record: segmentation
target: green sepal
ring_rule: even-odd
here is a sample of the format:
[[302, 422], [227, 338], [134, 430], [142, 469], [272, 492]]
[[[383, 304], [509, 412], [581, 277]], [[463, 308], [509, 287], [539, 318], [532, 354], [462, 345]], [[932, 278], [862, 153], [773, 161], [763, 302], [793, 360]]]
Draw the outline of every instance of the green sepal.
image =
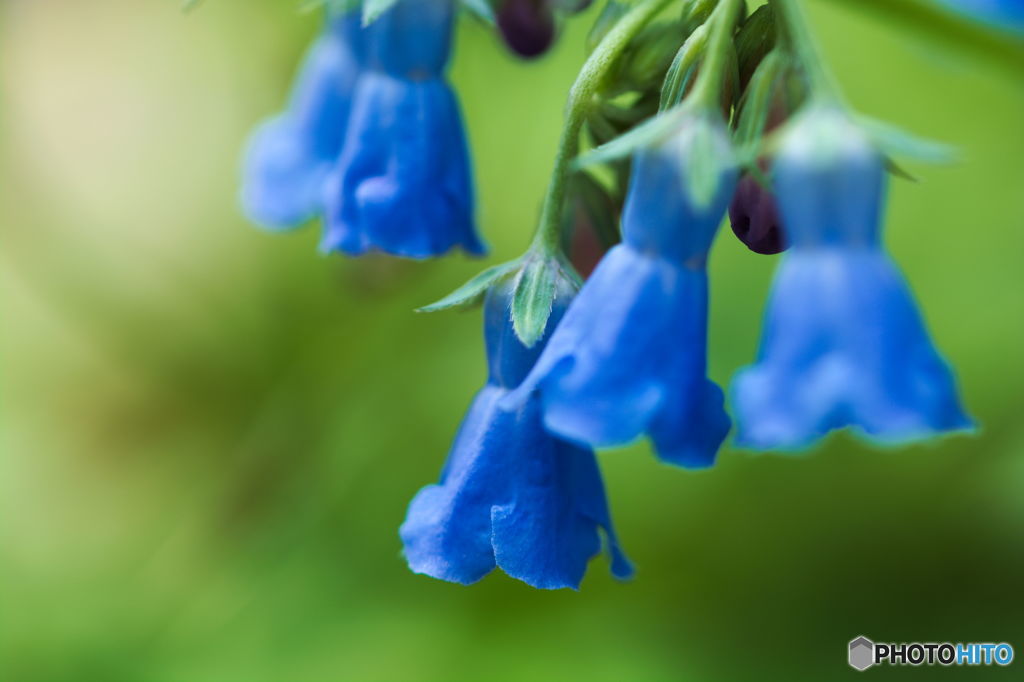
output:
[[495, 26], [496, 20], [493, 8], [488, 0], [460, 0], [461, 5], [471, 14], [478, 19], [488, 25]]
[[659, 110], [664, 111], [676, 106], [682, 99], [692, 79], [701, 56], [706, 46], [708, 30], [705, 23], [696, 28], [678, 50], [667, 72], [661, 89]]
[[716, 143], [716, 138], [720, 138], [719, 124], [714, 121], [714, 113], [701, 116], [693, 117], [689, 124], [692, 130], [690, 142], [681, 158], [683, 165], [683, 171], [680, 176], [684, 183], [683, 191], [685, 191], [694, 205], [700, 208], [707, 208], [715, 197], [723, 174], [737, 163], [732, 149], [723, 154], [722, 146]]
[[679, 48], [681, 38], [685, 36], [678, 22], [657, 21], [648, 25], [636, 36], [632, 39], [627, 50], [620, 59], [609, 82], [605, 84], [605, 91], [613, 94], [626, 92], [645, 93], [655, 89], [663, 80]]
[[737, 33], [735, 40], [738, 67], [741, 83], [748, 83], [756, 70], [765, 57], [774, 49], [777, 35], [774, 10], [771, 4], [765, 4], [755, 10], [743, 23]]
[[687, 113], [683, 107], [677, 107], [652, 118], [621, 136], [610, 141], [579, 156], [573, 163], [574, 169], [582, 169], [593, 165], [602, 164], [630, 157], [635, 151], [641, 148], [652, 146], [665, 139], [678, 128], [680, 123]]
[[910, 159], [933, 164], [945, 164], [955, 162], [960, 158], [956, 147], [940, 142], [918, 137], [890, 123], [862, 115], [855, 115], [854, 120], [882, 153], [888, 156]]
[[544, 335], [556, 296], [567, 288], [574, 292], [583, 284], [572, 266], [560, 257], [545, 256], [537, 252], [527, 256], [524, 265], [514, 279], [511, 311], [514, 332], [526, 348], [535, 345]]
[[912, 174], [894, 161], [893, 159], [886, 157], [884, 160], [886, 170], [892, 175], [901, 179], [916, 183], [920, 181], [918, 177]]
[[371, 24], [385, 12], [395, 5], [398, 0], [364, 0], [362, 8], [362, 25], [365, 27]]
[[440, 300], [417, 309], [416, 312], [427, 313], [456, 308], [466, 308], [477, 304], [481, 302], [488, 289], [519, 266], [519, 259], [493, 266], [481, 272], [454, 291]]
[[761, 139], [767, 124], [773, 101], [778, 79], [784, 74], [787, 66], [787, 59], [780, 51], [774, 50], [763, 58], [753, 74], [739, 107], [739, 113], [735, 136], [735, 141], [739, 151], [738, 155], [744, 165], [753, 163], [759, 155]]
[[717, 5], [718, 0], [692, 0], [684, 5], [681, 17], [683, 25], [686, 30], [691, 32], [706, 22]]

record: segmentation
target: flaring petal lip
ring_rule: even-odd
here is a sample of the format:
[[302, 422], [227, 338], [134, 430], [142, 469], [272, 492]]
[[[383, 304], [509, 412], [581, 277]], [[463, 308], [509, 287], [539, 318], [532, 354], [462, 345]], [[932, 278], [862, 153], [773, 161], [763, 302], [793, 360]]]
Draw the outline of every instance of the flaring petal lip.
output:
[[268, 230], [281, 231], [298, 228], [322, 213], [323, 183], [340, 152], [355, 83], [362, 70], [362, 59], [358, 46], [352, 42], [352, 24], [359, 19], [351, 13], [343, 18], [329, 22], [325, 31], [310, 47], [296, 76], [287, 110], [260, 125], [250, 137], [244, 157], [240, 198], [243, 212], [251, 221]]
[[887, 185], [883, 159], [865, 135], [846, 116], [831, 109], [811, 109], [788, 134], [775, 160], [775, 187], [791, 247], [780, 262], [766, 309], [758, 362], [738, 373], [733, 383], [732, 400], [738, 426], [737, 445], [757, 449], [804, 449], [832, 430], [852, 427], [877, 442], [901, 442], [972, 428], [973, 422], [962, 409], [953, 372], [934, 346], [909, 287], [882, 245], [882, 212]]
[[962, 409], [952, 371], [933, 346], [905, 281], [882, 249], [805, 249], [797, 246], [782, 259], [767, 309], [764, 335], [758, 363], [738, 373], [733, 385], [732, 398], [738, 425], [737, 446], [755, 449], [802, 450], [832, 430], [851, 426], [874, 442], [894, 444], [929, 438], [942, 433], [972, 430], [973, 422]]
[[[460, 428], [438, 484], [425, 487], [414, 498], [399, 533], [411, 571], [462, 584], [475, 583], [495, 568], [540, 589], [578, 588], [590, 559], [604, 546], [610, 557], [612, 574], [621, 579], [631, 577], [633, 568], [621, 549], [611, 523], [604, 487], [593, 451], [562, 441], [544, 429], [536, 394], [514, 411], [500, 407], [513, 384], [529, 369], [539, 349], [526, 349], [516, 337], [508, 313], [511, 291], [507, 285], [489, 292], [485, 308], [485, 329], [491, 374], [487, 385], [476, 396]], [[554, 311], [552, 327], [562, 311]]]
[[320, 249], [325, 252], [340, 251], [353, 256], [376, 250], [402, 257], [419, 259], [437, 256], [459, 247], [474, 256], [487, 251], [474, 226], [474, 193], [470, 160], [459, 107], [452, 89], [440, 78], [417, 81], [401, 79], [379, 72], [365, 74], [357, 87], [348, 133], [338, 165], [325, 184], [325, 227]]

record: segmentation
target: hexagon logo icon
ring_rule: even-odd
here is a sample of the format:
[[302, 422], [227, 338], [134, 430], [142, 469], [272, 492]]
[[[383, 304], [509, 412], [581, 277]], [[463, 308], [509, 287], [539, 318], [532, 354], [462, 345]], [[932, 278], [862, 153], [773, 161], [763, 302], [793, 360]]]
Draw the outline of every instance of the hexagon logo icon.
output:
[[859, 671], [863, 671], [874, 664], [874, 643], [863, 636], [860, 636], [849, 643], [849, 654], [848, 661], [850, 666]]

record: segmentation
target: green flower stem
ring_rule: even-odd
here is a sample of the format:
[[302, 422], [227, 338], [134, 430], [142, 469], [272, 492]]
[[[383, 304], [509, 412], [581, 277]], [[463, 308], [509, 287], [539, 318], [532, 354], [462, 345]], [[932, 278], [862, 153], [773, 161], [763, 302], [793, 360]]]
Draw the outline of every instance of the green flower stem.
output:
[[812, 99], [824, 99], [840, 102], [842, 98], [840, 89], [834, 77], [828, 69], [812, 33], [809, 22], [799, 0], [773, 0], [780, 11], [787, 36], [791, 44], [793, 52], [808, 77]]
[[710, 31], [706, 51], [699, 68], [699, 75], [692, 94], [688, 99], [691, 104], [698, 106], [716, 110], [720, 108], [721, 95], [725, 73], [732, 49], [732, 37], [743, 0], [721, 0], [709, 18], [708, 22]]
[[548, 256], [557, 255], [560, 249], [560, 236], [565, 197], [571, 162], [578, 155], [581, 129], [594, 103], [594, 97], [607, 74], [631, 41], [647, 23], [655, 17], [671, 0], [645, 0], [622, 17], [598, 45], [584, 64], [570, 91], [566, 110], [564, 126], [560, 138], [553, 172], [544, 201], [540, 222], [531, 247]]

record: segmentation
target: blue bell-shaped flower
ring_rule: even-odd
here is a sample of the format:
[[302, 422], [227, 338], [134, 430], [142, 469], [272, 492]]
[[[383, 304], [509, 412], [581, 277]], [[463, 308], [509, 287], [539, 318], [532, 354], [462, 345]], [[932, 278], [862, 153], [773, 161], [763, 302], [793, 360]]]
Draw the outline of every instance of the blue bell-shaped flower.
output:
[[281, 230], [297, 227], [320, 215], [323, 205], [324, 182], [340, 152], [347, 124], [353, 92], [362, 65], [360, 16], [357, 11], [329, 17], [326, 28], [307, 53], [295, 83], [288, 110], [262, 124], [251, 137], [244, 160], [241, 201], [244, 212], [251, 221], [268, 229]]
[[[718, 118], [703, 116], [688, 119], [683, 127], [658, 146], [637, 152], [623, 218], [623, 242], [607, 253], [575, 299], [522, 388], [510, 400], [520, 398], [520, 392], [538, 390], [542, 397], [545, 426], [552, 432], [572, 441], [597, 447], [621, 445], [648, 433], [661, 460], [689, 468], [709, 467], [730, 427], [721, 390], [706, 378], [706, 352], [708, 292], [706, 257], [735, 187], [737, 173], [724, 123]], [[690, 192], [696, 172], [718, 175], [713, 195], [700, 202]], [[692, 155], [702, 151], [717, 162], [712, 169], [695, 163]]]
[[[510, 287], [503, 285], [489, 293], [485, 306], [485, 331], [489, 369], [488, 383], [476, 396], [455, 440], [439, 484], [424, 487], [412, 501], [400, 533], [409, 567], [415, 572], [464, 585], [478, 581], [497, 566], [507, 574], [540, 589], [578, 588], [589, 560], [602, 549], [599, 529], [603, 529], [614, 576], [628, 578], [633, 569], [619, 547], [611, 522], [599, 469], [593, 451], [556, 439], [543, 428], [538, 396], [530, 396], [517, 409], [509, 410], [499, 405], [508, 392], [520, 383], [533, 364], [544, 341], [527, 350], [513, 332], [510, 314]], [[549, 330], [562, 314], [571, 290], [563, 286], [555, 301]]]
[[358, 255], [374, 249], [408, 258], [428, 258], [460, 246], [473, 255], [486, 250], [475, 232], [473, 188], [467, 145], [456, 98], [443, 76], [450, 52], [454, 7], [454, 0], [400, 0], [363, 31], [369, 64], [359, 81], [350, 123], [342, 154], [325, 187], [326, 217], [321, 249]]
[[882, 246], [880, 228], [886, 181], [884, 161], [867, 138], [841, 111], [818, 105], [794, 122], [775, 160], [775, 185], [791, 248], [780, 262], [766, 314], [758, 363], [738, 373], [732, 393], [738, 427], [737, 444], [757, 449], [796, 448], [806, 446], [833, 429], [852, 426], [878, 441], [899, 442], [972, 427], [959, 402], [953, 375], [932, 344], [907, 284]]

